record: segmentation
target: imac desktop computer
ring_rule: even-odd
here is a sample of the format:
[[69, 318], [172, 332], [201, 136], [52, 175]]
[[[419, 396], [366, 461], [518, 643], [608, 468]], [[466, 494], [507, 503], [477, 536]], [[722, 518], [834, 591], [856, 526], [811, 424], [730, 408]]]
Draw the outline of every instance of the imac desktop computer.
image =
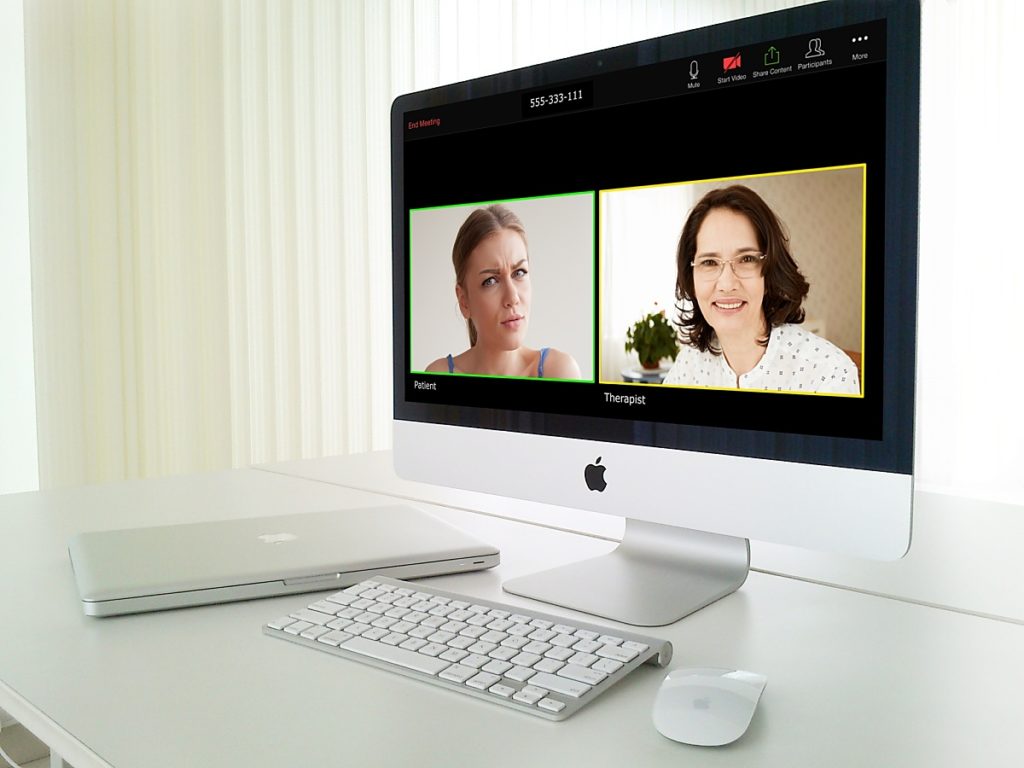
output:
[[392, 108], [395, 464], [405, 478], [625, 517], [625, 539], [610, 555], [507, 581], [505, 591], [638, 626], [666, 625], [736, 590], [748, 575], [750, 539], [880, 559], [903, 557], [911, 540], [916, 338], [920, 13], [918, 2], [846, 0], [797, 7], [400, 96]]

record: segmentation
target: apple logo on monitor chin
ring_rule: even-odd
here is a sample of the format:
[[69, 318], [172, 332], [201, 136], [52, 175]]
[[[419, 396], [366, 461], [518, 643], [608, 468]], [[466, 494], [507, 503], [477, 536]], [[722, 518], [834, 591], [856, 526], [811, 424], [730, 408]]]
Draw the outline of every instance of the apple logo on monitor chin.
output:
[[603, 492], [608, 485], [604, 477], [606, 469], [601, 463], [601, 457], [598, 457], [594, 463], [586, 466], [584, 474], [585, 479], [588, 489], [592, 491]]
[[256, 537], [265, 544], [279, 544], [295, 540], [297, 536], [290, 533], [276, 533], [272, 534], [263, 534]]

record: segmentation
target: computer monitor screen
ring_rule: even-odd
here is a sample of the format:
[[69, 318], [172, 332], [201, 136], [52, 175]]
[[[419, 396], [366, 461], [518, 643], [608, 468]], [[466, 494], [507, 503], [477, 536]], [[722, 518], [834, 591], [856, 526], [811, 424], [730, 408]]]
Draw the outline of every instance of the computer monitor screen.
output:
[[[683, 561], [692, 549], [706, 552], [669, 577], [671, 594], [681, 580], [700, 581], [725, 548], [733, 590], [746, 574], [746, 538], [881, 558], [899, 558], [909, 548], [913, 465], [917, 234], [919, 11], [916, 2], [825, 2], [694, 30], [399, 97], [392, 109], [393, 180], [395, 451], [398, 473], [414, 479], [620, 515], [629, 522], [618, 566], [595, 569], [628, 580], [663, 542]], [[674, 612], [630, 612], [633, 592], [616, 607], [581, 602], [563, 593], [599, 577], [588, 568], [564, 571], [535, 589], [506, 588], [633, 623], [661, 623]], [[730, 590], [727, 585], [692, 601], [689, 611]]]

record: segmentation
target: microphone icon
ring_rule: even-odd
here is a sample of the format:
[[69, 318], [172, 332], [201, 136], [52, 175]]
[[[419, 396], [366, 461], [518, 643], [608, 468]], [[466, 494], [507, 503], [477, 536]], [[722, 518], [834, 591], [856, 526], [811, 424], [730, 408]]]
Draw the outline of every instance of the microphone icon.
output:
[[695, 80], [699, 77], [699, 66], [697, 60], [692, 60], [690, 64], [689, 71], [690, 79]]

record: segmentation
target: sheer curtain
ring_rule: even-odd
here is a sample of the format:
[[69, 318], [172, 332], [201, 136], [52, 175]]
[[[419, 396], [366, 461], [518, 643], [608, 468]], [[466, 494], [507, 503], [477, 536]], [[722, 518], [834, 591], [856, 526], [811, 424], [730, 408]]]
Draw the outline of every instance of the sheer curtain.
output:
[[[768, 0], [563, 0], [559, 1], [381, 0], [33, 0], [25, 4], [33, 302], [41, 486], [48, 487], [385, 448], [391, 440], [389, 107], [398, 93], [799, 3]], [[923, 36], [920, 374], [918, 476], [927, 487], [1024, 502], [1022, 412], [1013, 388], [1021, 381], [1014, 293], [1024, 285], [1020, 259], [1013, 255], [1011, 195], [1023, 166], [1014, 128], [1022, 106], [1011, 60], [1022, 11], [1015, 2], [925, 0]]]

